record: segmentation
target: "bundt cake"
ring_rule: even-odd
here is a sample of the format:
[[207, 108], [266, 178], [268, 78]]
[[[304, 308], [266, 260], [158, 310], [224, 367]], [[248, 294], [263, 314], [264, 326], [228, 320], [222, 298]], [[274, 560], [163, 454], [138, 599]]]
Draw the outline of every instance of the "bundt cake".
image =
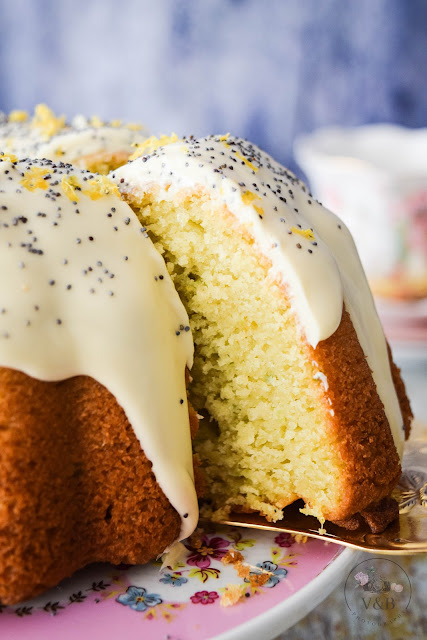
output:
[[[346, 524], [360, 513], [383, 511], [383, 525], [396, 514], [386, 501], [400, 474], [399, 455], [412, 417], [403, 384], [390, 355], [353, 242], [345, 226], [312, 198], [296, 177], [248, 142], [226, 135], [200, 139], [154, 138], [140, 142], [132, 161], [104, 176], [48, 160], [19, 160], [10, 152], [0, 154], [0, 434], [0, 600], [7, 605], [35, 595], [91, 561], [143, 563], [194, 531], [198, 517], [191, 440], [202, 469], [209, 506], [219, 518], [232, 509], [257, 510], [273, 521], [283, 517], [282, 507], [298, 499], [304, 500], [304, 512]], [[56, 149], [57, 140], [75, 132], [56, 133], [48, 143]], [[199, 433], [193, 405], [202, 419]]]
[[134, 150], [133, 146], [143, 141], [147, 136], [146, 132], [140, 125], [131, 123], [125, 124], [118, 120], [107, 123], [102, 121], [96, 116], [88, 119], [81, 115], [75, 116], [70, 124], [66, 123], [65, 116], [56, 116], [54, 112], [44, 104], [38, 104], [31, 119], [26, 112], [16, 110], [0, 118], [0, 150], [14, 154], [19, 158], [46, 158], [58, 162], [70, 163], [93, 172], [105, 174], [125, 163]]
[[411, 413], [399, 373], [389, 357], [387, 345], [351, 235], [341, 221], [312, 198], [305, 187], [294, 175], [252, 144], [228, 135], [174, 141], [164, 144], [147, 155], [145, 142], [139, 148], [140, 157], [110, 174], [144, 226], [162, 256], [188, 314], [195, 344], [195, 356], [188, 396], [199, 414], [204, 415], [194, 447], [201, 460], [209, 498], [219, 518], [231, 509], [256, 510], [273, 521], [283, 518], [282, 508], [298, 499], [304, 500], [304, 513], [344, 524], [358, 512], [386, 511], [386, 520], [397, 516], [387, 499], [399, 477], [403, 440], [410, 427]]
[[[163, 552], [175, 540], [189, 536], [197, 524], [198, 510], [194, 482], [185, 375], [186, 367], [191, 367], [193, 348], [188, 319], [161, 258], [131, 208], [119, 198], [116, 186], [108, 178], [46, 160], [18, 161], [12, 155], [0, 155], [0, 602], [9, 605], [33, 596], [92, 561], [143, 563]], [[193, 411], [191, 418], [193, 431], [198, 423]]]

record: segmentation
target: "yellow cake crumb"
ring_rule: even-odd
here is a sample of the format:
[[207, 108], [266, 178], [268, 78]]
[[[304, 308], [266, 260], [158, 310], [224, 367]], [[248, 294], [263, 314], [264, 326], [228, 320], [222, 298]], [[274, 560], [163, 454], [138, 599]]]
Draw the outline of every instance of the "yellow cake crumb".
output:
[[229, 549], [221, 561], [224, 565], [231, 564], [235, 564], [238, 562], [243, 562], [244, 558], [242, 554], [238, 551], [234, 549]]
[[[213, 511], [211, 507], [207, 507], [206, 512], [210, 514], [208, 518], [214, 522], [220, 522], [227, 521], [230, 515], [231, 511], [231, 505], [224, 505], [219, 508]], [[204, 507], [201, 508], [204, 509]]]
[[248, 581], [253, 586], [263, 586], [268, 581], [272, 574], [267, 570], [256, 567], [244, 562], [244, 556], [239, 552], [231, 548], [222, 559], [222, 563], [225, 565], [232, 564], [238, 576]]
[[264, 585], [270, 578], [272, 574], [269, 572], [263, 572], [261, 573], [255, 572], [249, 574], [248, 578], [251, 585], [251, 586], [255, 587], [259, 587]]
[[321, 514], [318, 509], [310, 507], [308, 504], [305, 504], [304, 508], [300, 508], [299, 511], [305, 515], [309, 516], [313, 516], [319, 520], [320, 526], [318, 530], [318, 534], [322, 535], [326, 533], [326, 528], [325, 530], [323, 526], [325, 522], [325, 519]]
[[249, 578], [251, 569], [250, 570], [250, 566], [245, 564], [241, 562], [237, 562], [234, 566], [238, 576], [245, 579]]
[[223, 607], [227, 607], [232, 606], [236, 604], [243, 598], [244, 598], [245, 592], [242, 588], [242, 586], [237, 584], [230, 584], [226, 586], [225, 590], [222, 595], [220, 601], [220, 605]]
[[308, 536], [306, 535], [297, 533], [293, 535], [295, 542], [299, 544], [303, 544], [307, 543], [308, 539]]

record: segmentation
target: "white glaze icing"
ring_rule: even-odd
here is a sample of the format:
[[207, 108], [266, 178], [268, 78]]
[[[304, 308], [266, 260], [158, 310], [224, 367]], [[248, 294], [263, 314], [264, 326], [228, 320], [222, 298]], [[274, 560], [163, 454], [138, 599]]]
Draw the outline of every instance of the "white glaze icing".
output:
[[313, 378], [317, 380], [320, 380], [323, 386], [325, 391], [328, 391], [329, 386], [327, 377], [323, 372], [319, 371], [318, 371], [314, 374]]
[[66, 379], [78, 375], [88, 375], [100, 382], [112, 393], [123, 408], [153, 468], [158, 483], [183, 520], [180, 538], [187, 537], [195, 528], [198, 518], [197, 500], [194, 486], [191, 443], [185, 382], [185, 367], [192, 365], [193, 345], [186, 312], [175, 290], [164, 263], [131, 208], [119, 198], [115, 185], [106, 178], [73, 168], [69, 165], [55, 165], [48, 161], [22, 161], [15, 164], [4, 158], [0, 163], [0, 273], [4, 274], [0, 281], [0, 366], [14, 368], [36, 378], [49, 381]]
[[111, 173], [123, 193], [130, 191], [143, 192], [157, 186], [159, 199], [172, 200], [185, 190], [206, 189], [221, 205], [225, 205], [254, 238], [259, 248], [272, 262], [271, 276], [280, 280], [287, 286], [292, 306], [305, 338], [315, 349], [319, 342], [331, 336], [340, 324], [344, 304], [350, 315], [382, 401], [398, 452], [402, 453], [403, 442], [402, 415], [392, 379], [385, 338], [363, 270], [351, 235], [340, 219], [313, 199], [306, 187], [290, 172], [249, 142], [227, 135], [180, 141], [160, 148], [146, 157], [141, 157]]
[[43, 141], [38, 129], [30, 127], [28, 122], [10, 122], [3, 113], [0, 122], [0, 151], [9, 152], [14, 154], [19, 158], [25, 158], [33, 155], [37, 146]]

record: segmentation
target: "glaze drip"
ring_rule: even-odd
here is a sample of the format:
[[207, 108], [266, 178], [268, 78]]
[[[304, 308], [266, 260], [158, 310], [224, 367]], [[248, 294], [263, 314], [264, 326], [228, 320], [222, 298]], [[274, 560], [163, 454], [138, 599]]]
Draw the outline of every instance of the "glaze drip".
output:
[[18, 161], [0, 155], [0, 272], [4, 275], [0, 280], [0, 366], [17, 369], [36, 378], [48, 381], [61, 380], [80, 375], [91, 376], [106, 387], [115, 397], [124, 410], [153, 468], [158, 483], [183, 520], [180, 538], [188, 537], [197, 524], [198, 514], [193, 475], [192, 455], [185, 382], [185, 366], [192, 367], [192, 333], [178, 328], [188, 326], [188, 319], [163, 262], [131, 208], [117, 196], [117, 186], [105, 177], [46, 160]]

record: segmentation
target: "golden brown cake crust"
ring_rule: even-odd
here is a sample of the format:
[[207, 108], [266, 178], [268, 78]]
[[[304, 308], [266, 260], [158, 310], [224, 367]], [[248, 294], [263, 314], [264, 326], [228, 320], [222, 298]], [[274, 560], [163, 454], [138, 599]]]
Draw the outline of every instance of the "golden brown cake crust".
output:
[[384, 497], [379, 503], [375, 503], [348, 519], [344, 520], [335, 520], [333, 523], [348, 530], [358, 530], [365, 522], [373, 533], [380, 533], [385, 530], [387, 526], [399, 516], [399, 507], [397, 502], [391, 497]]
[[389, 345], [387, 344], [388, 351], [393, 381], [398, 397], [403, 419], [405, 430], [405, 438], [408, 439], [410, 434], [411, 424], [413, 416], [409, 400], [407, 396], [405, 387], [400, 370], [393, 361], [391, 350]]
[[91, 378], [82, 376], [59, 382], [41, 382], [15, 370], [0, 368], [0, 601], [5, 604], [13, 604], [36, 595], [90, 562], [143, 563], [158, 555], [179, 536], [180, 517], [171, 505], [157, 483], [148, 461], [122, 409], [107, 389]]
[[[341, 480], [343, 488], [344, 500], [333, 512], [324, 515], [330, 520], [345, 520], [385, 497], [389, 496], [401, 473], [400, 463], [388, 422], [371, 373], [348, 312], [344, 309], [340, 325], [335, 333], [329, 338], [319, 343], [315, 351], [310, 348], [312, 356], [328, 379], [328, 395], [331, 399], [334, 415], [329, 422], [329, 428], [332, 444], [345, 464]], [[395, 385], [403, 411], [405, 426], [409, 429], [411, 415], [402, 380], [396, 368], [393, 370]]]

